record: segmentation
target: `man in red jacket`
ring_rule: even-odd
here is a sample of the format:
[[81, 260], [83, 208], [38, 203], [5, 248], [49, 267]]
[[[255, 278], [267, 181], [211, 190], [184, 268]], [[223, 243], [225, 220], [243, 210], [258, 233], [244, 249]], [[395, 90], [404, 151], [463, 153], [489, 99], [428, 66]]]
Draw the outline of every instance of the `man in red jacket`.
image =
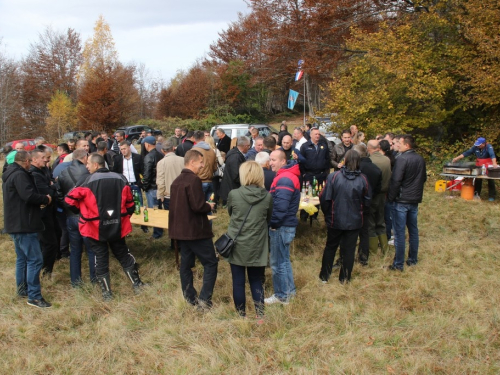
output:
[[133, 285], [134, 291], [138, 292], [145, 285], [140, 279], [135, 259], [130, 253], [125, 241], [125, 236], [131, 232], [130, 216], [134, 211], [134, 203], [130, 188], [125, 177], [110, 171], [106, 168], [104, 159], [100, 154], [94, 153], [88, 157], [87, 168], [91, 174], [70, 191], [65, 199], [66, 203], [74, 209], [80, 211], [79, 229], [83, 237], [87, 237], [95, 255], [95, 267], [96, 277], [101, 287], [104, 300], [112, 300], [112, 294], [110, 286], [109, 261], [108, 244], [116, 258], [120, 263]]
[[[191, 149], [184, 155], [184, 168], [181, 173], [173, 182], [170, 188], [169, 235], [172, 239], [178, 240], [181, 254], [180, 275], [182, 291], [187, 302], [201, 309], [211, 308], [212, 304], [212, 296], [217, 274], [218, 262], [212, 240], [213, 234], [207, 215], [212, 211], [215, 204], [206, 202], [201, 180], [197, 175], [202, 169], [204, 165], [203, 155], [197, 150]], [[197, 256], [204, 268], [203, 285], [199, 295], [193, 285], [193, 273], [191, 268]]]

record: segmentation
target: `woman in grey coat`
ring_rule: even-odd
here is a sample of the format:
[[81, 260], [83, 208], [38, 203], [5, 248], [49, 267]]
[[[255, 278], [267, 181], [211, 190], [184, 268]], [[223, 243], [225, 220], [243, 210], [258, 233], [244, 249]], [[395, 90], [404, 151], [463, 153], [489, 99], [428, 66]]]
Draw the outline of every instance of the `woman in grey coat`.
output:
[[[233, 297], [236, 309], [241, 316], [246, 316], [245, 308], [246, 304], [245, 295], [245, 272], [247, 273], [251, 291], [255, 306], [257, 317], [262, 317], [264, 310], [264, 293], [265, 267], [268, 261], [269, 250], [268, 227], [272, 211], [272, 196], [264, 189], [264, 176], [262, 168], [259, 164], [253, 161], [249, 161], [242, 164], [239, 169], [241, 187], [233, 190], [229, 193], [227, 205], [230, 221], [227, 233], [231, 238], [235, 237], [242, 225], [243, 227], [238, 237], [233, 251], [227, 260], [230, 264], [233, 283]], [[250, 206], [252, 206], [247, 219], [243, 225], [243, 223]]]

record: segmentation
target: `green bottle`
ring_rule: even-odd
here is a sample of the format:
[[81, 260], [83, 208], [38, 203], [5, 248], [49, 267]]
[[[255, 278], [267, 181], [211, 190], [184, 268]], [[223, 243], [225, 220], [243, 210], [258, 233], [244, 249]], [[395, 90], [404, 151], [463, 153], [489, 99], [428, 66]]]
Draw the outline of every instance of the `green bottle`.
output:
[[147, 207], [145, 207], [144, 210], [143, 215], [144, 213], [144, 222], [148, 222], [149, 221], [149, 217]]
[[133, 192], [134, 206], [135, 204], [134, 213], [134, 214], [139, 215], [140, 213], [140, 201], [138, 193], [135, 189]]

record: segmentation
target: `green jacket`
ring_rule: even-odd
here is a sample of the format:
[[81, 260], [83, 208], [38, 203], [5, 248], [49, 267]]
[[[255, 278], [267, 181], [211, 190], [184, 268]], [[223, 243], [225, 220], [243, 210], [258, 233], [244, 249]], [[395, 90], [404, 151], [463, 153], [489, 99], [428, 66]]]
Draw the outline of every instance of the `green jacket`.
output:
[[271, 218], [272, 210], [272, 199], [270, 194], [263, 188], [252, 186], [241, 186], [240, 188], [231, 190], [228, 196], [227, 206], [230, 217], [230, 221], [227, 233], [231, 238], [235, 238], [250, 206], [253, 206], [240, 234], [237, 239], [232, 253], [227, 259], [229, 263], [242, 266], [262, 267], [267, 265], [269, 250], [268, 225]]
[[386, 194], [388, 190], [391, 176], [391, 168], [390, 159], [378, 151], [376, 151], [369, 156], [372, 161], [382, 172], [381, 190], [380, 193]]

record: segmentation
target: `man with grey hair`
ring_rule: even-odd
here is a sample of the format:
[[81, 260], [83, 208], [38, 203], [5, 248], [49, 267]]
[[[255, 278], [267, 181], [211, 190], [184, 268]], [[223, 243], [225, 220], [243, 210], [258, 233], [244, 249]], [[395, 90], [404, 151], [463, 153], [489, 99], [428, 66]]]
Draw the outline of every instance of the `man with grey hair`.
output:
[[267, 191], [270, 191], [271, 185], [273, 181], [276, 174], [275, 172], [271, 170], [269, 162], [270, 158], [270, 155], [266, 152], [260, 152], [256, 155], [255, 160], [258, 164], [262, 166], [264, 174], [264, 184]]
[[250, 140], [245, 136], [241, 136], [237, 138], [236, 148], [230, 149], [226, 156], [224, 174], [221, 182], [220, 195], [223, 201], [223, 206], [226, 206], [228, 194], [232, 190], [240, 187], [239, 169], [240, 165], [246, 161], [245, 154], [250, 150]]
[[45, 142], [45, 140], [42, 136], [38, 137], [34, 139], [35, 147], [41, 145]]
[[162, 152], [165, 156], [157, 163], [157, 174], [156, 178], [157, 190], [157, 199], [162, 202], [163, 209], [169, 210], [170, 202], [170, 187], [172, 183], [180, 174], [184, 166], [184, 160], [182, 157], [175, 155], [175, 143], [170, 139], [169, 139], [162, 144]]

